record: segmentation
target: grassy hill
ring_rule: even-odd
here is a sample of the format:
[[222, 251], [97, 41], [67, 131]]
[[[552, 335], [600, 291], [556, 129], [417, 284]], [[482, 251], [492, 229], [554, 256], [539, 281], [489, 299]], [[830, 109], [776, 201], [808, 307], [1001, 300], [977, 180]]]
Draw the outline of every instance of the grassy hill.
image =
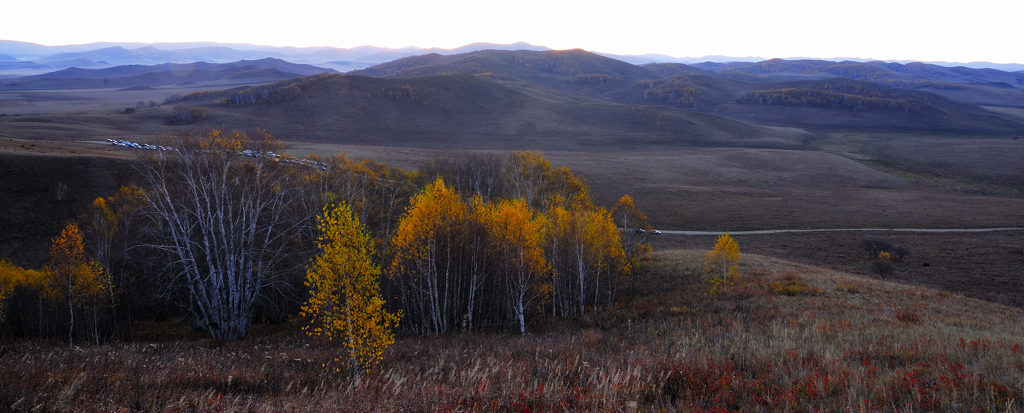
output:
[[348, 75], [327, 76], [309, 80], [279, 83], [263, 101], [275, 103], [238, 104], [222, 100], [234, 93], [260, 92], [260, 88], [182, 96], [181, 104], [210, 104], [211, 114], [207, 124], [232, 127], [261, 122], [286, 140], [444, 148], [514, 149], [528, 147], [538, 149], [599, 148], [651, 145], [710, 145], [742, 140], [745, 144], [758, 145], [757, 137], [778, 138], [776, 132], [733, 120], [702, 113], [689, 112], [667, 107], [642, 105], [625, 105], [593, 99], [583, 99], [538, 86], [530, 88], [507, 86], [483, 76], [459, 74], [403, 78], [378, 78]]
[[759, 62], [705, 63], [693, 65], [698, 68], [727, 75], [740, 73], [755, 76], [766, 81], [778, 81], [836, 77], [874, 81], [890, 80], [942, 82], [964, 84], [993, 83], [1004, 83], [1015, 86], [1024, 85], [1024, 77], [1017, 73], [985, 68], [950, 67], [918, 62], [904, 64], [875, 61], [870, 62], [811, 60], [797, 60], [772, 59]]
[[321, 411], [343, 405], [352, 410], [452, 410], [709, 411], [726, 410], [819, 411], [1013, 411], [1024, 394], [1020, 360], [1024, 314], [1019, 310], [926, 289], [887, 283], [765, 257], [745, 254], [741, 267], [744, 276], [724, 294], [709, 295], [701, 275], [701, 251], [658, 251], [641, 288], [622, 304], [572, 320], [543, 323], [525, 336], [501, 332], [425, 337], [400, 337], [386, 353], [381, 369], [356, 381], [323, 370], [335, 355], [333, 349], [309, 343], [295, 323], [279, 326], [256, 326], [253, 337], [244, 342], [213, 343], [201, 338], [167, 341], [168, 334], [187, 334], [187, 327], [168, 323], [150, 326], [141, 342], [74, 349], [39, 343], [0, 343], [0, 363], [7, 373], [0, 380], [0, 404], [24, 411], [30, 406], [51, 410], [108, 410], [129, 409]]
[[511, 51], [487, 50], [446, 56], [434, 54], [404, 58], [351, 73], [357, 75], [380, 77], [415, 77], [428, 75], [461, 73], [466, 74], [481, 74], [488, 73], [500, 79], [524, 79], [536, 81], [553, 77], [571, 77], [585, 75], [604, 75], [615, 77], [635, 79], [656, 78], [657, 75], [643, 68], [620, 61], [577, 49], [562, 51]]
[[[650, 65], [642, 67], [579, 50], [559, 51], [509, 51], [489, 50], [453, 55], [430, 54], [401, 59], [344, 76], [297, 80], [250, 88], [185, 96], [183, 100], [222, 105], [212, 108], [206, 124], [237, 127], [257, 119], [286, 139], [322, 142], [449, 147], [564, 149], [575, 145], [594, 149], [603, 145], [762, 145], [779, 142], [778, 132], [757, 126], [762, 125], [856, 132], [890, 130], [914, 133], [1011, 134], [1024, 125], [1019, 119], [927, 92], [925, 83], [916, 84], [919, 89], [897, 88], [870, 82], [834, 78], [815, 79], [806, 73], [844, 72], [850, 65], [876, 72], [889, 70], [866, 64], [817, 61], [768, 61], [755, 65], [724, 65], [713, 71], [682, 65]], [[729, 66], [734, 73], [775, 76], [752, 82], [718, 74]], [[803, 73], [808, 80], [779, 82], [780, 73]]]
[[[78, 219], [96, 197], [113, 195], [120, 186], [132, 181], [134, 171], [126, 160], [112, 157], [94, 156], [83, 156], [67, 151], [67, 154], [48, 154], [4, 155], [0, 157], [0, 191], [6, 195], [0, 205], [0, 258], [12, 259], [16, 265], [40, 269], [48, 258], [50, 240], [69, 222]], [[33, 149], [46, 147], [50, 150], [59, 149], [52, 145], [38, 144], [24, 144], [33, 145]]]
[[[310, 68], [271, 59], [227, 65], [163, 65], [160, 72], [137, 73], [154, 67], [124, 67], [95, 71], [77, 69], [46, 76], [0, 84], [0, 92], [25, 87], [96, 87], [143, 88], [161, 84], [217, 81], [257, 85], [223, 90], [211, 85], [207, 91], [164, 100], [168, 104], [208, 105], [209, 117], [200, 124], [228, 128], [266, 127], [287, 140], [450, 147], [482, 142], [481, 148], [564, 148], [579, 144], [595, 148], [603, 144], [760, 145], [757, 135], [778, 143], [780, 130], [760, 126], [846, 132], [897, 131], [917, 134], [1014, 135], [1024, 124], [1020, 117], [1003, 109], [990, 111], [977, 105], [1015, 109], [1024, 91], [1012, 85], [954, 83], [908, 72], [907, 66], [809, 60], [693, 65], [667, 64], [638, 66], [580, 50], [552, 51], [484, 50], [452, 55], [430, 54], [404, 58], [355, 72], [347, 77], [304, 78], [267, 83]], [[117, 123], [136, 123], [123, 129], [145, 131], [159, 127], [169, 119], [149, 115], [125, 117]], [[943, 68], [969, 74], [972, 81], [1017, 75], [995, 70]], [[135, 106], [135, 101], [124, 99], [121, 108]], [[72, 114], [60, 122], [73, 122], [79, 114]]]

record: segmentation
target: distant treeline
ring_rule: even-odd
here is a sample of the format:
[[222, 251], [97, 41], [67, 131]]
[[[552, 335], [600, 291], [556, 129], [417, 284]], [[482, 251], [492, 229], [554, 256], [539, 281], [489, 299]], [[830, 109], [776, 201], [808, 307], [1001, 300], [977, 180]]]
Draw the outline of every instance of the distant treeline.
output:
[[621, 77], [614, 77], [609, 75], [603, 74], [588, 74], [584, 75], [573, 76], [566, 81], [571, 84], [578, 84], [582, 85], [591, 84], [602, 84], [614, 80], [621, 80]]
[[871, 88], [866, 85], [849, 82], [840, 82], [811, 86], [758, 90], [745, 94], [736, 101], [740, 104], [790, 106], [805, 106], [827, 108], [842, 108], [856, 111], [865, 110], [898, 110], [910, 113], [920, 111], [922, 107], [921, 100], [897, 93], [887, 93]]
[[526, 69], [535, 70], [547, 73], [574, 76], [581, 75], [582, 71], [578, 62], [572, 58], [566, 57], [524, 52], [513, 52], [513, 63]]
[[928, 81], [904, 81], [883, 80], [876, 82], [894, 88], [909, 89], [925, 89], [952, 90], [964, 90], [969, 87], [966, 85], [948, 82]]
[[686, 77], [674, 77], [669, 79], [659, 80], [644, 80], [638, 81], [634, 84], [634, 88], [643, 90], [643, 96], [644, 100], [652, 100], [656, 102], [678, 106], [683, 105], [692, 105], [703, 94], [700, 90], [688, 85], [688, 81]]
[[175, 124], [190, 124], [196, 121], [201, 120], [206, 118], [208, 114], [205, 108], [190, 107], [182, 105], [176, 105], [173, 109], [174, 116], [170, 119], [170, 123]]

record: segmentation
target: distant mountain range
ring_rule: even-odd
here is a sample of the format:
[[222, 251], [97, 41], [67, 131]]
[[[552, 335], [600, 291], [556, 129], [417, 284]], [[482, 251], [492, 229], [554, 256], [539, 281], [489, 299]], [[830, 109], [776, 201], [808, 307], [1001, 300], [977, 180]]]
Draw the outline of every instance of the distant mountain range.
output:
[[548, 50], [547, 48], [521, 43], [506, 45], [476, 43], [453, 49], [437, 49], [410, 48], [393, 49], [368, 46], [345, 49], [325, 47], [304, 48], [259, 46], [238, 44], [198, 43], [167, 43], [153, 44], [131, 43], [95, 43], [86, 45], [48, 46], [22, 42], [0, 40], [0, 78], [45, 73], [73, 67], [94, 69], [128, 65], [154, 65], [168, 63], [192, 63], [196, 62], [219, 63], [274, 58], [300, 64], [307, 64], [342, 72], [359, 69], [409, 56], [432, 53], [455, 54], [488, 49], [517, 50]]
[[178, 84], [232, 80], [246, 84], [275, 81], [303, 76], [336, 71], [309, 65], [290, 63], [281, 59], [265, 58], [258, 60], [242, 60], [230, 63], [167, 63], [156, 65], [127, 65], [98, 69], [70, 68], [48, 73], [14, 78], [0, 84], [0, 90], [112, 88], [138, 88]]
[[[273, 58], [345, 72], [362, 69], [406, 57], [430, 54], [453, 55], [485, 50], [516, 50], [545, 51], [551, 49], [526, 43], [502, 44], [476, 43], [452, 49], [410, 47], [397, 49], [363, 46], [353, 48], [311, 47], [304, 48], [261, 46], [244, 44], [198, 43], [95, 43], [78, 45], [50, 46], [0, 39], [0, 78], [45, 73], [73, 67], [84, 68], [105, 68], [127, 65], [155, 65], [167, 63], [192, 63], [197, 62], [222, 63]], [[766, 59], [759, 57], [732, 57], [724, 56], [678, 57], [656, 54], [636, 55], [602, 55], [637, 65], [652, 63], [760, 62]], [[982, 62], [963, 63], [927, 62], [939, 66], [961, 66], [969, 68], [991, 68], [1006, 71], [1024, 71], [1024, 64], [998, 64]], [[856, 59], [824, 59], [830, 61], [859, 61]], [[893, 62], [903, 64], [912, 62]]]

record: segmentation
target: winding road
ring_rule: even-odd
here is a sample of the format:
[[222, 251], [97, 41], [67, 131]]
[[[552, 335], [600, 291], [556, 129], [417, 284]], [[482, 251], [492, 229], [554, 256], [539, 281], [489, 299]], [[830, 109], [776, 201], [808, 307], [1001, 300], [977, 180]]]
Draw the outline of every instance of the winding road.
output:
[[786, 229], [764, 230], [732, 231], [696, 231], [674, 230], [661, 230], [662, 235], [701, 236], [711, 236], [723, 234], [727, 232], [731, 235], [756, 235], [790, 233], [840, 232], [906, 232], [929, 233], [960, 233], [983, 232], [1008, 231], [1024, 231], [1024, 227], [992, 227], [990, 228], [842, 228], [820, 229]]

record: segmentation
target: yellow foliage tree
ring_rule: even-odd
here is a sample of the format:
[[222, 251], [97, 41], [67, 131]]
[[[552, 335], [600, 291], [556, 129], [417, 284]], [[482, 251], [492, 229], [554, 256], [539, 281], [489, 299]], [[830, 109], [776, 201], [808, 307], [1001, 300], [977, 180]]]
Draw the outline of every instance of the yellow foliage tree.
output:
[[28, 289], [39, 292], [44, 290], [48, 282], [46, 276], [43, 272], [32, 269], [26, 269], [16, 266], [5, 259], [0, 259], [0, 322], [4, 321], [5, 311], [7, 303], [16, 289]]
[[644, 213], [635, 207], [633, 199], [630, 195], [623, 195], [611, 212], [616, 225], [621, 229], [621, 237], [630, 276], [630, 287], [635, 289], [637, 284], [635, 275], [643, 272], [643, 268], [649, 260], [652, 249], [650, 245], [646, 240], [648, 232], [652, 230]]
[[87, 253], [104, 269], [106, 293], [106, 297], [112, 313], [112, 319], [115, 325], [114, 331], [117, 335], [119, 330], [116, 326], [118, 319], [117, 309], [119, 298], [129, 284], [128, 275], [124, 264], [128, 261], [126, 255], [130, 247], [141, 208], [144, 195], [140, 187], [132, 185], [121, 187], [118, 193], [107, 198], [97, 197], [84, 217], [80, 229], [87, 248]]
[[593, 306], [596, 311], [602, 288], [607, 290], [606, 299], [610, 302], [614, 301], [619, 281], [628, 275], [631, 270], [621, 239], [620, 234], [609, 211], [603, 208], [598, 208], [582, 213], [585, 243], [589, 248], [589, 259], [594, 269], [595, 293]]
[[526, 200], [521, 198], [516, 200], [504, 201], [492, 207], [488, 231], [493, 258], [497, 263], [502, 282], [505, 286], [512, 316], [518, 323], [521, 334], [525, 334], [525, 320], [526, 312], [532, 301], [541, 294], [540, 276], [549, 270], [541, 244], [541, 230], [544, 218], [536, 216]]
[[710, 291], [713, 294], [726, 291], [728, 286], [734, 284], [735, 279], [739, 276], [738, 264], [740, 257], [739, 246], [727, 232], [717, 238], [716, 244], [713, 249], [706, 254], [704, 268], [711, 284]]
[[619, 233], [609, 211], [605, 209], [589, 207], [586, 203], [570, 202], [568, 209], [556, 204], [546, 211], [546, 224], [543, 229], [546, 254], [552, 266], [552, 312], [563, 315], [583, 315], [588, 302], [595, 310], [601, 301], [613, 301], [620, 276], [628, 275], [629, 268]]
[[302, 307], [302, 316], [311, 318], [311, 324], [303, 328], [310, 335], [340, 341], [345, 353], [334, 361], [347, 363], [353, 377], [358, 379], [360, 372], [368, 372], [378, 365], [386, 348], [393, 344], [395, 339], [392, 329], [397, 327], [402, 312], [390, 313], [384, 309], [385, 302], [380, 294], [378, 280], [381, 270], [371, 259], [374, 254], [373, 240], [365, 232], [360, 222], [354, 218], [350, 209], [345, 203], [335, 207], [325, 207], [323, 214], [319, 219], [320, 236], [318, 240], [319, 254], [311, 263], [307, 271], [305, 283], [310, 293], [309, 299]]
[[542, 193], [550, 177], [552, 168], [549, 161], [544, 158], [540, 153], [528, 151], [514, 151], [505, 162], [504, 174], [506, 178], [506, 186], [511, 197], [525, 199], [531, 206], [536, 206], [544, 201]]
[[0, 260], [0, 322], [4, 322], [5, 314], [6, 302], [13, 289], [14, 285], [13, 281], [16, 276], [16, 272], [20, 273], [21, 269], [14, 266], [5, 260]]
[[66, 226], [59, 235], [52, 240], [50, 252], [50, 261], [45, 271], [49, 281], [47, 290], [50, 296], [67, 304], [70, 319], [68, 332], [69, 346], [73, 346], [73, 336], [75, 320], [75, 308], [85, 304], [95, 304], [103, 299], [104, 292], [109, 281], [105, 275], [102, 267], [93, 261], [86, 258], [84, 251], [84, 242], [78, 228], [77, 224], [71, 223]]
[[400, 222], [391, 243], [394, 256], [389, 272], [392, 280], [396, 281], [402, 305], [407, 309], [410, 318], [408, 326], [420, 333], [441, 333], [451, 331], [458, 327], [464, 309], [470, 308], [467, 302], [469, 283], [463, 283], [465, 272], [463, 267], [466, 250], [464, 243], [468, 236], [469, 208], [456, 191], [441, 179], [437, 179], [412, 198], [409, 207]]

